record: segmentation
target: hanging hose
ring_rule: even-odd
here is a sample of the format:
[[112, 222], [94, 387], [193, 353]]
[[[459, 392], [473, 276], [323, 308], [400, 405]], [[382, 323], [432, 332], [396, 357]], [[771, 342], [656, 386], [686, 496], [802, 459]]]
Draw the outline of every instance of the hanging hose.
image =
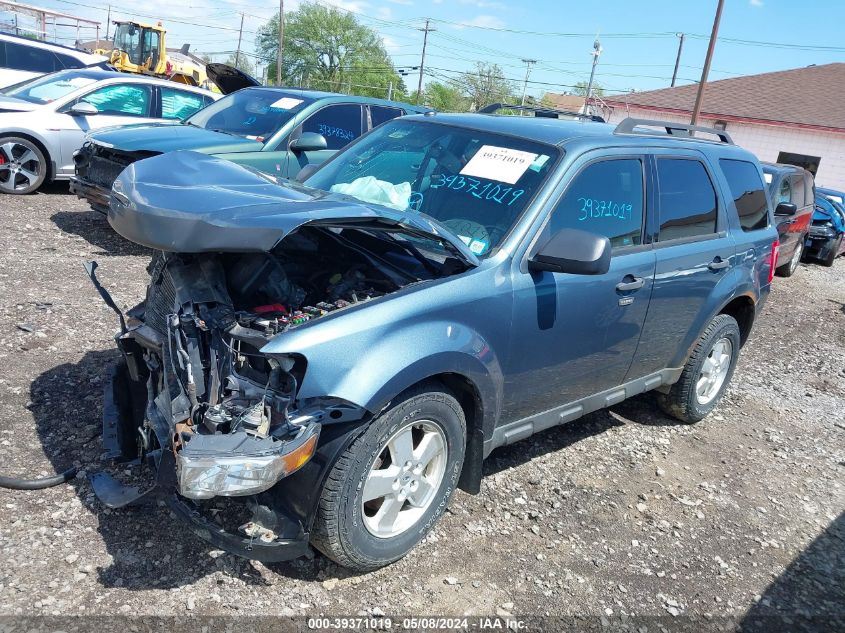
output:
[[5, 488], [19, 490], [38, 490], [56, 486], [73, 480], [77, 474], [77, 468], [73, 467], [58, 475], [41, 479], [20, 479], [0, 476], [0, 487]]

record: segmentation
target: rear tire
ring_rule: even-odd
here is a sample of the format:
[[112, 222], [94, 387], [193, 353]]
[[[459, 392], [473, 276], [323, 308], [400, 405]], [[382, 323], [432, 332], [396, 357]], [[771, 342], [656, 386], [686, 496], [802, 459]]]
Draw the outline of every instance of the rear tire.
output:
[[843, 237], [841, 234], [830, 248], [828, 254], [826, 258], [820, 261], [821, 265], [828, 267], [832, 267], [841, 247]]
[[699, 339], [685, 365], [680, 378], [666, 394], [657, 393], [657, 401], [662, 410], [680, 421], [688, 424], [700, 421], [716, 407], [729, 383], [735, 368], [741, 343], [739, 327], [735, 319], [727, 314], [719, 314], [713, 319]]
[[38, 145], [27, 139], [13, 136], [0, 137], [0, 192], [15, 195], [24, 195], [33, 193], [44, 183], [48, 174], [48, 160]]
[[797, 244], [792, 256], [788, 262], [776, 269], [776, 272], [779, 276], [787, 278], [792, 276], [796, 272], [804, 251], [804, 243], [806, 239], [806, 235], [802, 235], [798, 244]]
[[426, 536], [444, 511], [460, 477], [465, 451], [466, 423], [464, 414], [457, 400], [439, 384], [429, 384], [403, 394], [398, 403], [372, 421], [366, 429], [335, 462], [322, 491], [311, 539], [312, 545], [338, 564], [358, 572], [373, 570], [402, 558]]

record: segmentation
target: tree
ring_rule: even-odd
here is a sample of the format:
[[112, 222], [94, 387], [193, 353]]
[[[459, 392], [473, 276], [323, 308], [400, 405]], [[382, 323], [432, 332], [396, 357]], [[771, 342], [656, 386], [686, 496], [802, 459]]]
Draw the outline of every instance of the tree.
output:
[[[423, 103], [428, 106], [442, 112], [466, 112], [469, 108], [469, 102], [462, 92], [460, 88], [442, 83], [438, 82], [429, 82], [425, 87], [423, 93]], [[415, 94], [411, 94], [410, 98], [415, 101]]]
[[[573, 94], [582, 96], [586, 96], [588, 83], [587, 81], [581, 81], [576, 83], [573, 89]], [[604, 90], [601, 85], [594, 82], [592, 86], [592, 96], [597, 97], [604, 97]]]
[[514, 86], [503, 77], [502, 69], [496, 64], [484, 62], [476, 62], [475, 71], [462, 73], [457, 82], [466, 96], [468, 97], [471, 108], [476, 110], [491, 103], [512, 101], [516, 99]]
[[236, 64], [236, 56], [233, 52], [225, 62], [226, 64], [234, 67], [251, 76], [255, 76], [255, 68], [247, 56], [242, 51]]
[[[312, 3], [305, 3], [285, 17], [282, 82], [324, 90], [345, 92], [365, 96], [386, 97], [392, 80], [395, 99], [405, 95], [405, 87], [400, 76], [395, 70], [381, 38], [375, 31], [359, 23], [353, 14], [334, 8]], [[259, 29], [256, 44], [260, 56], [268, 62], [268, 79], [274, 80], [276, 73], [279, 21], [277, 15]]]

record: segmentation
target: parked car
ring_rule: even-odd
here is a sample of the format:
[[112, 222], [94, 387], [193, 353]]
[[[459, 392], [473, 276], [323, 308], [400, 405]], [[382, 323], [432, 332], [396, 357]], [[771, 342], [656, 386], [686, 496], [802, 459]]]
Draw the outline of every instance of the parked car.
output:
[[[821, 193], [831, 190], [816, 189], [815, 209], [805, 246], [805, 252], [807, 256], [817, 260], [823, 265], [828, 267], [832, 266], [835, 260], [845, 249], [845, 207], [833, 198]], [[841, 193], [833, 191], [833, 196], [842, 197]]]
[[425, 108], [391, 101], [308, 90], [265, 87], [254, 87], [231, 95], [190, 118], [179, 128], [155, 125], [105, 131], [94, 134], [77, 156], [76, 176], [71, 180], [71, 190], [87, 200], [95, 210], [107, 213], [112, 184], [122, 170], [135, 160], [174, 150], [191, 150], [217, 156], [282, 177], [294, 177], [304, 165], [320, 163], [368, 130], [388, 120], [410, 113], [425, 112]]
[[107, 63], [107, 58], [73, 48], [0, 32], [0, 89], [46, 74], [68, 69], [78, 69]]
[[177, 122], [218, 99], [220, 95], [202, 89], [137, 75], [131, 75], [98, 69], [81, 69], [52, 73], [7, 90], [0, 97], [0, 192], [10, 194], [30, 194], [46, 182], [68, 179], [74, 172], [73, 154], [81, 147], [86, 134], [100, 128], [159, 120]]
[[784, 277], [790, 277], [796, 271], [804, 253], [804, 248], [814, 211], [815, 195], [814, 178], [809, 171], [795, 165], [768, 163], [762, 164], [775, 212], [775, 219], [780, 241], [778, 261], [783, 263], [777, 268], [777, 274]]
[[[141, 458], [157, 468], [157, 485], [141, 494], [102, 472], [93, 476], [94, 491], [112, 508], [161, 495], [197, 535], [234, 554], [270, 562], [306, 554], [309, 541], [337, 563], [360, 571], [400, 559], [431, 530], [456, 488], [478, 493], [484, 459], [494, 449], [652, 389], [661, 407], [683, 423], [697, 422], [717, 406], [769, 291], [778, 241], [759, 163], [721, 131], [628, 119], [615, 128], [607, 124], [479, 114], [436, 114], [394, 119], [354, 142], [321, 167], [306, 167], [302, 185], [197, 152], [178, 151], [134, 162], [115, 181], [108, 222], [123, 237], [156, 250], [146, 300], [123, 315], [88, 265], [93, 283], [120, 317], [122, 357], [105, 393], [104, 442], [112, 458]], [[720, 143], [689, 136], [689, 131], [716, 133]]]

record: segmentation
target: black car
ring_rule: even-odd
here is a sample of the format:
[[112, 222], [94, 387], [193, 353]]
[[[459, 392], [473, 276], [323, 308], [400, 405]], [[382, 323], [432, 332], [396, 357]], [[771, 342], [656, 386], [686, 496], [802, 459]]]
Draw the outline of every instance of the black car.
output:
[[795, 273], [803, 255], [805, 244], [814, 211], [815, 197], [815, 188], [813, 175], [803, 168], [788, 164], [762, 163], [765, 178], [769, 185], [769, 192], [775, 212], [775, 222], [779, 235], [780, 243], [778, 261], [781, 265], [775, 270], [779, 276], [788, 277]]

